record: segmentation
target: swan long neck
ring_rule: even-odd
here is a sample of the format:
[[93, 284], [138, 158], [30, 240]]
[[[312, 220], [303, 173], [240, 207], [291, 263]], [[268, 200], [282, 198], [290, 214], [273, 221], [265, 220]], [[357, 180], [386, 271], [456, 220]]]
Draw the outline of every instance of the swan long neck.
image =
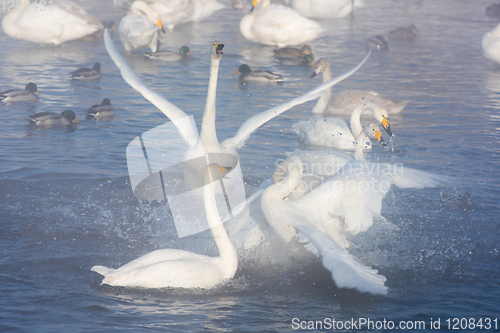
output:
[[[273, 187], [272, 192], [276, 199], [282, 200], [289, 195], [296, 189], [300, 182], [302, 175], [302, 168], [295, 161], [291, 161], [287, 160], [280, 165], [276, 173], [280, 174], [278, 179], [281, 178], [282, 180], [271, 186]], [[286, 171], [286, 174], [284, 178], [282, 178], [282, 174]]]
[[[314, 112], [312, 113], [323, 113], [324, 111], [327, 107], [332, 97], [332, 92], [333, 88], [331, 85], [329, 88], [325, 89], [320, 97], [312, 111]], [[322, 73], [323, 77], [323, 83], [324, 83], [331, 80], [332, 78], [331, 66], [328, 64], [325, 69]]]
[[218, 211], [215, 195], [215, 186], [219, 183], [220, 179], [213, 180], [210, 176], [210, 183], [204, 186], [203, 192], [204, 196], [205, 210], [210, 229], [215, 242], [218, 248], [223, 270], [224, 278], [232, 278], [237, 270], [238, 260], [237, 252], [226, 231]]
[[357, 160], [363, 161], [365, 160], [364, 153], [364, 143], [367, 137], [367, 135], [364, 131], [360, 131], [359, 136], [358, 135], [355, 147], [354, 159]]
[[[361, 116], [363, 112], [367, 109], [369, 109], [369, 105], [362, 103], [364, 104], [359, 104], [353, 111], [351, 114], [350, 119], [350, 123], [351, 131], [354, 137], [354, 138], [358, 139], [358, 138], [363, 131], [363, 129], [361, 123]], [[361, 140], [357, 140], [358, 142]]]
[[203, 144], [205, 151], [211, 148], [219, 145], [216, 132], [216, 128], [215, 124], [216, 118], [216, 97], [218, 74], [220, 59], [211, 58], [210, 75], [205, 109], [202, 121], [201, 131], [200, 135], [200, 139]]

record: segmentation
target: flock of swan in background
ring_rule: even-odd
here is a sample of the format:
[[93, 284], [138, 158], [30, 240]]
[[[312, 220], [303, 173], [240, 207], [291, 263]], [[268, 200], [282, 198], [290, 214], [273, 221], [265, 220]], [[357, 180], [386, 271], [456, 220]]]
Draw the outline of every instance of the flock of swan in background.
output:
[[[387, 163], [373, 163], [365, 160], [364, 151], [372, 148], [371, 138], [384, 145], [381, 129], [392, 137], [389, 115], [401, 112], [409, 101], [392, 101], [370, 91], [350, 90], [332, 94], [332, 86], [356, 72], [369, 58], [371, 50], [359, 64], [348, 72], [332, 78], [330, 63], [325, 57], [314, 63], [314, 56], [310, 46], [292, 47], [315, 39], [325, 31], [312, 17], [346, 17], [357, 7], [366, 6], [361, 1], [341, 0], [291, 0], [288, 6], [273, 4], [268, 0], [252, 0], [249, 14], [242, 17], [239, 27], [242, 35], [251, 42], [278, 47], [274, 55], [281, 62], [296, 65], [315, 66], [311, 77], [322, 74], [324, 83], [306, 93], [247, 119], [233, 137], [219, 143], [215, 124], [217, 80], [224, 44], [215, 41], [210, 48], [210, 73], [206, 103], [199, 137], [196, 128], [186, 124], [187, 114], [169, 101], [147, 87], [120, 54], [110, 36], [107, 26], [69, 0], [55, 3], [52, 11], [39, 15], [40, 11], [21, 10], [8, 13], [1, 22], [4, 32], [11, 37], [37, 43], [57, 44], [91, 35], [102, 34], [108, 54], [119, 69], [124, 80], [167, 116], [177, 129], [189, 148], [185, 154], [186, 160], [201, 150], [206, 157], [206, 168], [196, 176], [204, 182], [203, 193], [206, 215], [212, 235], [219, 250], [219, 256], [211, 257], [187, 251], [167, 249], [153, 251], [117, 269], [94, 265], [91, 269], [105, 277], [101, 283], [116, 286], [155, 288], [173, 287], [194, 288], [210, 288], [234, 277], [238, 266], [239, 244], [234, 244], [223, 225], [218, 211], [214, 193], [219, 180], [230, 173], [232, 169], [216, 158], [220, 152], [238, 156], [238, 151], [252, 134], [268, 121], [295, 106], [314, 99], [318, 100], [311, 113], [325, 116], [296, 123], [293, 129], [302, 143], [328, 149], [318, 150], [297, 150], [278, 166], [272, 177], [272, 184], [254, 194], [268, 226], [285, 246], [298, 241], [303, 248], [320, 257], [325, 268], [330, 271], [337, 286], [375, 294], [387, 294], [386, 278], [353, 258], [348, 251], [350, 237], [369, 229], [375, 219], [381, 218], [382, 201], [392, 185], [402, 188], [438, 187], [447, 183], [447, 177]], [[182, 46], [179, 53], [160, 50], [158, 39], [164, 31], [183, 23], [203, 20], [225, 6], [214, 0], [187, 0], [183, 1], [146, 0], [131, 2], [130, 11], [118, 24], [119, 37], [126, 51], [149, 49], [145, 56], [164, 61], [178, 61], [190, 53], [188, 46]], [[367, 40], [368, 47], [374, 49], [386, 48], [389, 41], [411, 41], [417, 37], [418, 29], [413, 25], [389, 31], [388, 36], [376, 35]], [[60, 114], [44, 112], [27, 118], [34, 125], [70, 125], [79, 121], [73, 111], [67, 110]], [[7, 103], [20, 102], [34, 103], [38, 101], [36, 83], [28, 83], [24, 89], [10, 89], [0, 94], [0, 101]], [[244, 82], [282, 82], [284, 78], [273, 73], [241, 65], [237, 73]], [[500, 25], [482, 38], [482, 51], [487, 58], [500, 63]], [[104, 99], [101, 104], [92, 106], [86, 113], [86, 117], [96, 119], [112, 117], [114, 110], [109, 99]], [[71, 73], [71, 79], [86, 81], [98, 80], [101, 76], [100, 64], [96, 62], [93, 68], [82, 68]], [[361, 116], [369, 116], [372, 122], [362, 127]], [[350, 114], [350, 122], [330, 116]], [[240, 1], [233, 1], [233, 7], [245, 7]]]

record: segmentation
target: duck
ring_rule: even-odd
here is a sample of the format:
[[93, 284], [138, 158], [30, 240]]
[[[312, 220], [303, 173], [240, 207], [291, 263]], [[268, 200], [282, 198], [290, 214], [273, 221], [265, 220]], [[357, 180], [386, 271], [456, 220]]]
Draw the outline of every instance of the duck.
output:
[[400, 27], [393, 30], [389, 32], [389, 38], [391, 41], [406, 42], [411, 42], [415, 40], [419, 31], [414, 24], [411, 24], [407, 27]]
[[203, 188], [204, 207], [210, 230], [219, 252], [219, 256], [213, 257], [187, 251], [175, 249], [162, 249], [153, 251], [116, 269], [99, 265], [93, 266], [91, 270], [103, 276], [102, 284], [113, 286], [147, 288], [197, 288], [208, 289], [218, 285], [234, 277], [238, 266], [238, 257], [237, 252], [226, 231], [219, 214], [214, 191], [216, 186], [220, 186], [218, 181], [228, 169], [216, 164], [209, 164], [205, 169], [204, 175], [205, 181]]
[[72, 81], [73, 80], [78, 80], [83, 82], [94, 81], [95, 81], [100, 79], [102, 75], [101, 70], [101, 66], [99, 62], [96, 62], [93, 66], [93, 68], [80, 68], [70, 73]]
[[360, 0], [352, 1], [354, 0], [292, 0], [291, 7], [303, 15], [310, 18], [343, 18], [349, 16], [355, 9], [364, 7], [364, 3]]
[[313, 54], [310, 46], [306, 44], [299, 48], [301, 49], [294, 47], [286, 47], [272, 50], [274, 51], [274, 55], [276, 58], [289, 57], [291, 56], [302, 57], [309, 55], [313, 58], [314, 58], [314, 54]]
[[[2, 26], [5, 33], [12, 38], [24, 40], [35, 43], [58, 45], [65, 42], [102, 32], [104, 28], [103, 23], [78, 5], [70, 1], [63, 1], [42, 5], [41, 2], [36, 3], [37, 9], [32, 8], [34, 4], [29, 1], [20, 1], [22, 7], [6, 14], [2, 21]], [[30, 7], [26, 7], [28, 3]]]
[[0, 101], [7, 103], [21, 102], [32, 103], [36, 103], [38, 100], [38, 95], [35, 93], [42, 94], [38, 91], [37, 84], [31, 82], [26, 85], [24, 90], [18, 89], [10, 89], [0, 93]]
[[[382, 107], [373, 103], [361, 103], [352, 110], [349, 124], [344, 119], [331, 117], [323, 118], [315, 118], [305, 121], [301, 121], [293, 125], [293, 130], [298, 136], [300, 142], [307, 145], [333, 148], [343, 150], [355, 150], [358, 137], [362, 131], [361, 120], [361, 116], [365, 111], [369, 111], [373, 117], [385, 130], [389, 136], [392, 136], [389, 119], [388, 112]], [[371, 149], [372, 146], [370, 141], [367, 137], [364, 144], [364, 149]]]
[[152, 52], [156, 52], [158, 48], [158, 39], [160, 30], [163, 30], [162, 22], [159, 14], [144, 1], [135, 0], [130, 7], [130, 13], [121, 19], [118, 30], [120, 38], [127, 52], [131, 52], [132, 50], [145, 48], [148, 47]]
[[152, 8], [160, 14], [162, 22], [163, 22], [165, 27], [169, 30], [173, 30], [178, 25], [190, 22], [198, 22], [204, 20], [212, 15], [213, 13], [226, 7], [225, 5], [220, 3], [216, 0], [145, 0]]
[[76, 118], [74, 111], [70, 110], [65, 110], [60, 114], [52, 112], [42, 112], [32, 115], [27, 118], [30, 124], [30, 125], [43, 126], [68, 126], [75, 125], [81, 122]]
[[[318, 100], [312, 111], [315, 114], [350, 114], [355, 106], [363, 102], [371, 102], [381, 106], [391, 114], [396, 114], [401, 112], [408, 103], [408, 101], [399, 102], [390, 100], [380, 96], [375, 92], [354, 89], [348, 90], [344, 90], [332, 95], [332, 89], [327, 89]], [[323, 82], [330, 80], [332, 76], [331, 71], [331, 64], [327, 58], [320, 58], [316, 64], [315, 70], [310, 77], [313, 78], [322, 72], [323, 78]]]
[[239, 66], [238, 71], [232, 75], [239, 75], [239, 81], [244, 82], [270, 83], [283, 83], [284, 81], [282, 76], [271, 72], [266, 70], [254, 69], [253, 71], [247, 64], [243, 64]]
[[98, 104], [92, 106], [87, 110], [86, 111], [86, 118], [89, 119], [100, 119], [109, 118], [115, 115], [114, 109], [112, 105], [111, 106], [111, 102], [108, 98], [104, 98], [106, 99], [103, 99], [100, 105]]
[[151, 59], [166, 61], [178, 61], [186, 58], [188, 54], [193, 54], [190, 50], [188, 46], [182, 46], [179, 51], [179, 53], [177, 53], [170, 51], [161, 51], [146, 53], [144, 53], [145, 56]]
[[325, 31], [319, 23], [304, 17], [292, 8], [277, 4], [271, 4], [269, 0], [253, 0], [251, 13], [244, 16], [240, 22], [240, 31], [245, 38], [250, 41], [267, 45], [276, 46], [280, 48], [292, 45], [302, 44], [313, 40], [319, 37]]
[[486, 33], [483, 37], [481, 43], [481, 49], [483, 56], [496, 63], [500, 65], [500, 23], [492, 30]]

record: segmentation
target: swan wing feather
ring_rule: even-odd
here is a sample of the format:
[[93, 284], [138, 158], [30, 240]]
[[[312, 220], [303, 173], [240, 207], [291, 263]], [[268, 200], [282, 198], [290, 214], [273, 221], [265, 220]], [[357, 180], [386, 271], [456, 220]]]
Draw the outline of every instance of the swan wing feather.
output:
[[340, 288], [356, 289], [361, 292], [367, 292], [373, 294], [387, 294], [388, 288], [384, 284], [386, 279], [383, 275], [379, 275], [377, 270], [373, 269], [358, 262], [343, 248], [327, 235], [319, 230], [303, 225], [296, 225], [294, 226], [299, 232], [301, 238], [306, 237], [309, 241], [309, 248], [315, 247], [317, 253], [322, 256], [322, 263], [325, 268], [331, 272], [335, 284]]
[[185, 124], [190, 122], [180, 122], [176, 121], [188, 116], [185, 112], [164, 98], [147, 87], [119, 53], [116, 48], [110, 36], [108, 29], [105, 29], [104, 34], [104, 40], [107, 51], [117, 67], [118, 67], [124, 80], [133, 88], [165, 114], [174, 124], [183, 138], [190, 146], [194, 146], [196, 142], [195, 138], [199, 137], [196, 131], [196, 128]]

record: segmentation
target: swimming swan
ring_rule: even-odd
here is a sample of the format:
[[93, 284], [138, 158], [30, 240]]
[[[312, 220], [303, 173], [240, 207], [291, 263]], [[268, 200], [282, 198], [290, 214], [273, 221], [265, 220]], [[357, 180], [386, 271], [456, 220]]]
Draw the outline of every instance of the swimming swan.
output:
[[[363, 60], [354, 68], [313, 89], [302, 95], [251, 117], [244, 122], [233, 137], [227, 139], [221, 143], [218, 142], [215, 125], [216, 113], [215, 104], [217, 84], [217, 74], [222, 51], [217, 52], [219, 43], [212, 43], [210, 74], [206, 105], [202, 121], [202, 129], [200, 135], [200, 141], [207, 152], [222, 152], [231, 153], [237, 156], [237, 150], [243, 146], [250, 135], [263, 125], [275, 117], [295, 106], [319, 97], [323, 90], [341, 81], [356, 72], [369, 58], [371, 51], [369, 51]], [[198, 143], [196, 129], [191, 126], [185, 126], [181, 119], [189, 116], [183, 111], [163, 97], [149, 89], [126, 62], [116, 49], [107, 29], [104, 33], [104, 41], [108, 53], [119, 69], [124, 80], [133, 88], [140, 93], [168, 117], [177, 128], [180, 134], [189, 147], [194, 148]]]
[[[324, 30], [317, 22], [304, 17], [292, 8], [276, 4], [271, 4], [269, 0], [253, 0], [251, 13], [243, 17], [240, 22], [240, 31], [245, 38], [253, 42], [257, 42], [262, 44], [283, 47], [290, 45], [302, 44], [318, 37]], [[255, 9], [260, 2], [261, 4], [260, 8]]]
[[351, 14], [354, 9], [364, 7], [364, 4], [359, 0], [353, 1], [355, 0], [292, 0], [291, 6], [297, 11], [303, 15], [307, 17], [316, 18], [342, 18], [346, 17]]
[[[81, 38], [103, 30], [104, 26], [102, 22], [73, 2], [67, 1], [60, 1], [56, 3], [44, 6], [39, 2], [36, 4], [30, 1], [20, 1], [22, 9], [16, 9], [5, 16], [2, 21], [2, 25], [3, 29], [7, 35], [13, 38], [25, 40], [36, 43], [45, 43], [58, 45], [67, 41]], [[31, 8], [36, 5], [38, 8]], [[30, 7], [25, 6], [30, 3]]]
[[[313, 113], [344, 114], [349, 114], [357, 104], [364, 102], [371, 102], [380, 106], [387, 110], [388, 113], [400, 113], [403, 108], [408, 104], [409, 101], [397, 102], [381, 97], [375, 92], [360, 90], [345, 90], [332, 95], [332, 89], [330, 88], [324, 92], [313, 109]], [[311, 76], [311, 78], [321, 73], [323, 74], [323, 82], [330, 80], [332, 76], [330, 62], [325, 57], [317, 61], [315, 71]]]
[[214, 164], [209, 164], [205, 170], [205, 185], [203, 189], [203, 194], [206, 214], [212, 235], [219, 250], [219, 257], [211, 257], [183, 250], [169, 249], [155, 250], [117, 269], [110, 268], [103, 266], [93, 266], [91, 270], [104, 276], [102, 283], [114, 286], [151, 288], [179, 287], [184, 288], [210, 288], [219, 284], [225, 280], [234, 277], [238, 264], [238, 258], [236, 250], [228, 236], [220, 218], [214, 193], [215, 187], [225, 170]]
[[120, 38], [126, 50], [129, 52], [135, 49], [141, 49], [146, 47], [150, 48], [152, 52], [156, 52], [158, 45], [158, 39], [159, 31], [162, 30], [162, 22], [159, 14], [143, 1], [135, 1], [131, 4], [130, 9], [131, 13], [121, 19], [118, 30]]
[[[392, 136], [387, 110], [373, 103], [361, 103], [355, 107], [351, 114], [350, 123], [340, 118], [316, 118], [294, 124], [293, 129], [298, 136], [300, 142], [309, 145], [334, 148], [344, 150], [355, 150], [357, 145], [357, 139], [362, 130], [360, 116], [366, 111], [370, 111], [377, 122], [385, 129], [389, 136]], [[371, 141], [366, 137], [364, 149], [371, 149]]]

